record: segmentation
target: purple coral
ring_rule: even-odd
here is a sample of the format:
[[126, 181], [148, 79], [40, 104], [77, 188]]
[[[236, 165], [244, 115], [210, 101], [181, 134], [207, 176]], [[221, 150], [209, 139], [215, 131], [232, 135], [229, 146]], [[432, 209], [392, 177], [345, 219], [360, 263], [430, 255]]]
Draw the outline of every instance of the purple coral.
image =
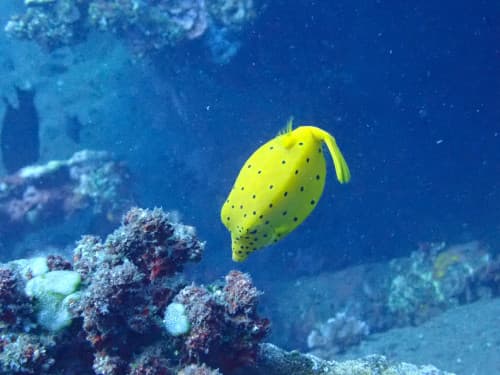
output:
[[8, 268], [0, 268], [0, 328], [19, 328], [30, 319], [29, 318], [33, 311], [33, 310], [29, 301], [23, 290], [24, 284], [16, 272]]
[[359, 344], [363, 339], [369, 335], [369, 328], [366, 322], [360, 320], [343, 312], [335, 314], [335, 317], [328, 319], [327, 322], [321, 324], [315, 329], [311, 331], [307, 338], [307, 344], [309, 348], [315, 350], [314, 354], [318, 354], [322, 357], [326, 357], [325, 352], [333, 354], [345, 351], [348, 347]]
[[[0, 301], [4, 320], [3, 327], [11, 333], [0, 335], [0, 371], [5, 371], [42, 374], [70, 371], [75, 367], [78, 373], [92, 373], [103, 375], [220, 375], [217, 367], [224, 371], [255, 363], [260, 342], [269, 330], [269, 322], [257, 316], [257, 304], [260, 293], [253, 285], [249, 276], [233, 270], [226, 276], [224, 284], [206, 287], [193, 284], [186, 286], [178, 274], [187, 262], [195, 262], [200, 259], [205, 245], [197, 239], [194, 228], [179, 223], [160, 209], [149, 210], [133, 208], [124, 217], [122, 225], [104, 241], [94, 236], [84, 236], [74, 251], [74, 269], [82, 278], [81, 290], [74, 297], [68, 307], [75, 318], [72, 325], [49, 337], [54, 340], [50, 342], [44, 336], [26, 335], [19, 329], [28, 327], [35, 312], [23, 293], [24, 280], [15, 269], [0, 268]], [[172, 336], [165, 323], [167, 307], [174, 303], [182, 305], [183, 318], [189, 320], [188, 330]], [[59, 256], [43, 258], [44, 272], [71, 269], [71, 264]], [[72, 352], [70, 361], [64, 361], [68, 350]], [[25, 317], [19, 322], [12, 320], [12, 316]], [[30, 270], [26, 277], [33, 276]]]
[[122, 164], [114, 161], [108, 153], [84, 150], [74, 154], [69, 160], [52, 161], [44, 165], [25, 167], [15, 174], [0, 178], [0, 240], [18, 241], [25, 233], [38, 230], [50, 223], [60, 223], [65, 219], [76, 217], [80, 218], [84, 215], [76, 216], [88, 211], [92, 219], [109, 225], [113, 217], [119, 216], [132, 205], [131, 193], [126, 184], [127, 173], [126, 169]]
[[180, 370], [177, 375], [221, 375], [221, 373], [217, 370], [213, 370], [209, 368], [203, 364], [200, 365], [194, 364], [187, 366]]
[[214, 349], [218, 349], [220, 337], [220, 333], [223, 326], [223, 309], [221, 305], [217, 303], [213, 296], [206, 288], [199, 286], [193, 284], [182, 289], [174, 298], [174, 302], [182, 304], [185, 307], [187, 316], [191, 326], [189, 331], [182, 344], [182, 351], [186, 362], [196, 362], [205, 359], [207, 353], [214, 354]]
[[256, 312], [258, 297], [262, 294], [253, 285], [249, 275], [233, 270], [225, 277], [226, 284], [223, 290], [224, 294], [224, 299], [226, 303], [226, 308], [229, 314], [233, 317], [240, 315], [245, 316], [253, 316]]
[[129, 375], [171, 375], [178, 374], [171, 368], [173, 367], [171, 362], [168, 358], [168, 354], [163, 346], [157, 345], [147, 349], [136, 358], [134, 360], [129, 366]]
[[202, 361], [210, 365], [226, 370], [231, 370], [237, 367], [253, 364], [257, 354], [259, 342], [265, 337], [269, 330], [269, 323], [267, 319], [260, 318], [256, 312], [259, 293], [253, 285], [249, 276], [238, 271], [231, 271], [226, 278], [226, 283], [222, 290], [217, 290], [212, 293], [205, 288], [193, 285], [186, 287], [174, 298], [174, 302], [184, 305], [191, 324], [191, 328], [182, 345], [181, 350], [187, 362], [196, 361]]
[[51, 350], [55, 344], [51, 339], [44, 339], [36, 335], [26, 334], [22, 334], [7, 336], [3, 335], [0, 338], [0, 369], [2, 373], [38, 374], [45, 373], [54, 365], [55, 360], [51, 356]]
[[124, 217], [123, 226], [108, 237], [105, 246], [110, 254], [114, 254], [119, 257], [127, 257], [138, 267], [140, 272], [148, 277], [150, 281], [166, 276], [171, 276], [178, 272], [182, 271], [184, 264], [188, 262], [198, 262], [201, 258], [204, 244], [198, 241], [195, 236], [194, 228], [183, 225], [172, 221], [169, 215], [158, 209], [152, 210], [131, 209]]
[[76, 271], [80, 272], [87, 287], [80, 302], [80, 309], [83, 320], [83, 328], [90, 343], [97, 351], [94, 367], [111, 369], [104, 374], [120, 373], [120, 361], [129, 359], [133, 352], [132, 348], [141, 342], [145, 344], [153, 337], [159, 337], [163, 331], [161, 324], [161, 316], [165, 307], [181, 287], [175, 274], [181, 271], [185, 263], [199, 261], [205, 245], [197, 239], [193, 228], [171, 221], [169, 215], [159, 209], [149, 210], [133, 208], [124, 216], [123, 225], [108, 237], [103, 244], [98, 238], [90, 236], [84, 237], [75, 250], [74, 254]]

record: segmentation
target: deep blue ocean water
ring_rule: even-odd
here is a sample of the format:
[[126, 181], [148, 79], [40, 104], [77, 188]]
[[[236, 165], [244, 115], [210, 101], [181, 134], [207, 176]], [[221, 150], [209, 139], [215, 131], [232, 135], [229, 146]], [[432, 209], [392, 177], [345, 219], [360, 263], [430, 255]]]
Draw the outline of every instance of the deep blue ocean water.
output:
[[[500, 56], [498, 38], [500, 27], [500, 7], [492, 1], [420, 3], [393, 1], [338, 1], [331, 3], [308, 1], [274, 1], [257, 20], [234, 61], [214, 72], [224, 94], [231, 96], [231, 103], [210, 118], [210, 131], [219, 132], [224, 141], [217, 147], [215, 158], [223, 169], [222, 190], [226, 189], [248, 155], [262, 142], [273, 136], [290, 115], [294, 115], [297, 123], [314, 124], [332, 131], [342, 149], [352, 171], [352, 182], [345, 186], [338, 185], [332, 175], [327, 181], [325, 194], [316, 210], [299, 229], [273, 248], [251, 257], [249, 268], [258, 263], [257, 271], [268, 272], [272, 264], [280, 263], [297, 248], [310, 257], [324, 258], [322, 266], [330, 268], [405, 255], [423, 241], [459, 242], [470, 239], [498, 240], [500, 157]], [[219, 251], [227, 237], [219, 225], [209, 236]], [[217, 203], [208, 210], [215, 211], [223, 198], [219, 195]], [[207, 98], [208, 103], [219, 98]], [[265, 254], [266, 261], [258, 260]]]
[[[122, 34], [117, 38], [105, 33], [89, 33], [81, 43], [47, 52], [33, 43], [0, 36], [0, 96], [8, 100], [0, 105], [1, 116], [16, 87], [33, 87], [41, 128], [40, 163], [69, 158], [76, 150], [89, 149], [109, 151], [130, 169], [129, 187], [140, 207], [177, 211], [183, 223], [195, 226], [201, 239], [207, 241], [202, 263], [188, 268], [189, 278], [208, 283], [225, 275], [231, 268], [249, 272], [259, 289], [276, 299], [272, 289], [281, 282], [292, 284], [302, 276], [310, 276], [308, 285], [314, 285], [315, 276], [361, 264], [384, 262], [408, 255], [424, 243], [443, 241], [450, 244], [479, 240], [496, 256], [500, 249], [500, 2], [491, 0], [434, 2], [338, 0], [255, 0], [256, 18], [230, 39], [241, 44], [237, 53], [222, 64], [209, 53], [210, 35], [139, 58], [133, 55]], [[260, 145], [276, 136], [292, 115], [295, 125], [315, 125], [333, 133], [353, 175], [349, 184], [341, 185], [336, 181], [332, 162], [327, 158], [328, 174], [324, 194], [312, 215], [284, 240], [251, 255], [245, 263], [232, 263], [230, 235], [220, 221], [220, 210], [243, 163]], [[0, 244], [0, 261], [57, 250], [68, 257], [78, 236], [95, 231], [106, 234], [82, 220], [61, 226], [60, 234], [47, 224], [34, 239], [20, 238], [15, 251]], [[79, 117], [82, 129], [76, 142], [64, 135], [65, 118]], [[0, 22], [3, 26], [11, 15], [26, 10], [22, 2], [0, 4]], [[263, 306], [269, 311], [287, 306]]]
[[[78, 147], [110, 150], [130, 165], [139, 205], [179, 210], [185, 222], [196, 226], [208, 244], [204, 264], [218, 274], [231, 267], [229, 235], [219, 220], [219, 210], [243, 162], [259, 145], [275, 136], [291, 115], [297, 124], [313, 124], [329, 130], [336, 138], [352, 171], [352, 182], [342, 187], [335, 180], [331, 164], [325, 193], [314, 213], [294, 233], [278, 244], [250, 257], [248, 262], [238, 266], [264, 278], [293, 276], [406, 255], [421, 242], [434, 241], [458, 242], [475, 238], [498, 245], [500, 214], [500, 46], [500, 5], [493, 1], [454, 1], [417, 3], [394, 1], [279, 1], [257, 2], [257, 18], [238, 36], [242, 47], [227, 64], [213, 63], [200, 41], [155, 55], [145, 62], [109, 68], [114, 74], [108, 76], [102, 62], [103, 73], [99, 77], [103, 97], [113, 98], [106, 112], [97, 119], [109, 126], [89, 128], [94, 137], [83, 138]], [[75, 48], [82, 60], [94, 56], [94, 65], [73, 67], [74, 74], [85, 74], [99, 66], [98, 56], [105, 50], [90, 42]], [[34, 43], [9, 42], [12, 55], [18, 55], [18, 70], [37, 71], [22, 51], [34, 50]], [[41, 161], [70, 156], [70, 150], [47, 143], [41, 149], [49, 150]], [[78, 94], [83, 101], [71, 109], [93, 105], [96, 99]], [[5, 20], [16, 6], [10, 4], [3, 13]], [[131, 80], [129, 70], [142, 74]], [[58, 94], [45, 87], [46, 96]]]

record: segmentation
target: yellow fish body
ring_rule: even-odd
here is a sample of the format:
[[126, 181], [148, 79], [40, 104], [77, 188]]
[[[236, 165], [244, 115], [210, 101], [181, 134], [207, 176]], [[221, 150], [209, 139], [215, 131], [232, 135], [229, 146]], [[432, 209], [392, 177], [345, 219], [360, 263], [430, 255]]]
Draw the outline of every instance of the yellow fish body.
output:
[[312, 211], [322, 195], [326, 178], [326, 164], [322, 145], [325, 143], [332, 157], [338, 181], [343, 184], [350, 180], [350, 172], [346, 162], [332, 135], [322, 129], [311, 126], [302, 126], [292, 130], [291, 119], [285, 131], [256, 150], [244, 164], [221, 211], [221, 220], [231, 234], [232, 246], [232, 260], [237, 261], [244, 261], [251, 252], [277, 242], [295, 229]]

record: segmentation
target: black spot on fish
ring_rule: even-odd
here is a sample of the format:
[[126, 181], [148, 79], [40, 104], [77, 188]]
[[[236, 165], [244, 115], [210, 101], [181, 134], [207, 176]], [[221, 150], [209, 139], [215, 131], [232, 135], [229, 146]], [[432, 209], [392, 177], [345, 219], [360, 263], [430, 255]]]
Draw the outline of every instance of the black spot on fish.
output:
[[296, 176], [299, 172], [298, 170], [295, 170], [295, 171]]
[[232, 205], [231, 208], [234, 209], [235, 207], [235, 205]]
[[263, 217], [265, 216], [261, 215], [260, 214], [259, 219], [263, 219]]
[[240, 209], [243, 209], [243, 205], [240, 205]]
[[315, 200], [311, 200], [310, 203], [312, 205], [316, 204], [315, 203]]
[[273, 189], [273, 187], [275, 186], [271, 185], [270, 184], [269, 189]]
[[246, 212], [243, 216], [245, 219], [247, 216]]
[[287, 197], [288, 193], [289, 192], [284, 192], [283, 196], [284, 194], [284, 197]]
[[270, 146], [270, 148], [268, 149], [273, 150], [274, 148], [274, 146]]
[[283, 164], [286, 164], [286, 161], [284, 160], [283, 159], [281, 163]]
[[34, 163], [39, 159], [40, 153], [39, 126], [39, 116], [34, 102], [35, 90], [23, 90], [16, 87], [18, 102], [17, 108], [13, 106], [5, 99], [6, 109], [2, 122], [2, 127], [0, 139], [3, 163], [6, 169], [9, 173], [13, 173], [21, 168]]
[[248, 164], [247, 168], [251, 168], [251, 164]]
[[244, 187], [241, 187], [242, 192], [244, 189]]
[[318, 150], [319, 153], [322, 153], [322, 149], [320, 147]]
[[297, 219], [299, 218], [295, 217], [293, 218], [294, 222], [297, 222], [299, 220]]
[[310, 162], [310, 158], [306, 158], [306, 162], [309, 163]]
[[285, 211], [281, 214], [284, 216], [286, 216], [287, 215], [287, 211]]
[[271, 202], [269, 205], [269, 208], [272, 208], [273, 206], [273, 204]]
[[256, 215], [256, 211], [253, 211], [253, 215]]
[[320, 175], [316, 175], [316, 180], [320, 180]]
[[301, 186], [300, 189], [301, 192], [305, 191], [304, 190], [304, 186]]
[[263, 172], [260, 170], [259, 169], [258, 174], [261, 174]]
[[255, 193], [253, 196], [252, 194], [252, 198], [255, 199], [256, 197]]
[[230, 217], [227, 217], [227, 221], [230, 221]]
[[266, 226], [267, 225], [271, 223], [268, 221], [265, 222]]
[[302, 142], [297, 143], [300, 145], [298, 146], [303, 146], [304, 143]]

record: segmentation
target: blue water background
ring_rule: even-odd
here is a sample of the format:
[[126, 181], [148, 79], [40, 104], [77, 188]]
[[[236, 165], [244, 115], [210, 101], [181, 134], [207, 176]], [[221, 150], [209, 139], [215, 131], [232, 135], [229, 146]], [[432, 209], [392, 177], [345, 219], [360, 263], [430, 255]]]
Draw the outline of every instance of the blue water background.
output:
[[407, 255], [422, 241], [459, 242], [478, 238], [497, 245], [500, 216], [500, 4], [490, 1], [403, 2], [399, 1], [340, 1], [330, 2], [294, 1], [273, 1], [258, 19], [233, 63], [213, 71], [222, 89], [221, 96], [203, 99], [213, 104], [204, 124], [216, 135], [205, 145], [213, 155], [209, 171], [217, 174], [213, 195], [197, 195], [185, 212], [192, 212], [203, 237], [208, 240], [207, 262], [229, 268], [229, 237], [217, 220], [218, 208], [243, 162], [258, 145], [275, 135], [291, 114], [298, 124], [314, 124], [325, 128], [335, 135], [352, 171], [352, 182], [344, 187], [337, 184], [331, 167], [324, 195], [316, 210], [301, 227], [280, 243], [251, 257], [242, 267], [257, 275], [282, 278], [288, 274], [311, 273], [369, 261], [377, 261]]
[[[461, 1], [421, 2], [391, 1], [275, 1], [264, 2], [254, 23], [241, 35], [242, 48], [228, 65], [213, 64], [201, 41], [155, 57], [143, 67], [142, 78], [102, 75], [103, 92], [114, 90], [117, 97], [134, 94], [133, 106], [109, 110], [114, 113], [101, 121], [117, 125], [97, 133], [100, 141], [89, 144], [82, 141], [81, 147], [105, 148], [130, 164], [133, 186], [141, 206], [179, 210], [185, 223], [197, 226], [200, 237], [208, 242], [205, 257], [195, 276], [209, 281], [235, 267], [251, 272], [257, 281], [283, 279], [406, 255], [422, 241], [460, 242], [476, 238], [499, 245], [500, 201], [500, 3], [493, 1]], [[292, 114], [296, 124], [312, 124], [326, 129], [335, 136], [352, 171], [352, 183], [342, 186], [337, 183], [330, 163], [325, 192], [315, 211], [294, 233], [276, 245], [252, 255], [245, 264], [231, 262], [230, 237], [219, 220], [219, 210], [237, 174], [247, 157], [261, 144], [276, 135]], [[86, 54], [100, 53], [88, 42]], [[58, 149], [58, 159], [72, 154]]]

